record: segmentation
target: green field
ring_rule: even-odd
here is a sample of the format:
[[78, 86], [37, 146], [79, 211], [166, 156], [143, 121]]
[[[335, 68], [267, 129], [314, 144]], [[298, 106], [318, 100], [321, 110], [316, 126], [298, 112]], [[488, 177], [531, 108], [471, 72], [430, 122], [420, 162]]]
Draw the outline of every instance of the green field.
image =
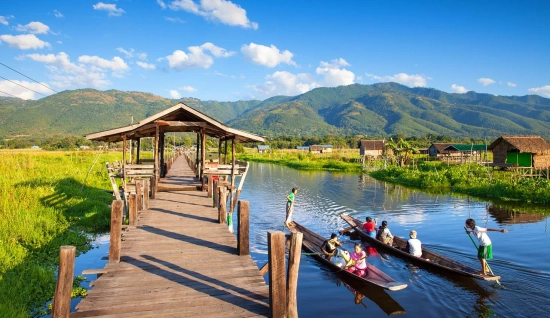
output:
[[111, 188], [104, 163], [120, 159], [121, 153], [71, 152], [13, 151], [0, 151], [0, 317], [25, 317], [43, 315], [45, 309], [42, 305], [53, 297], [55, 286], [55, 274], [59, 256], [59, 247], [63, 245], [74, 245], [77, 249], [77, 255], [90, 249], [90, 242], [94, 233], [108, 232], [110, 220], [110, 204], [114, 197], [107, 190]]

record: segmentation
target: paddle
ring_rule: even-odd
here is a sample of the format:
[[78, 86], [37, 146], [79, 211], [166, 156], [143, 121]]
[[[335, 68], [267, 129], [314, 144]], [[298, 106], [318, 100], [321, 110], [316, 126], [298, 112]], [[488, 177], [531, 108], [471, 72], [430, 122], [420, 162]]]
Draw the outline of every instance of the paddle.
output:
[[348, 227], [339, 231], [340, 236], [341, 235], [355, 228], [353, 227], [355, 226], [352, 226]]
[[[477, 251], [478, 249], [478, 247], [474, 240], [471, 236], [471, 234], [465, 226], [464, 228], [465, 230], [472, 242], [476, 249]], [[487, 260], [485, 260], [485, 262], [486, 266], [490, 273], [494, 276], [494, 274], [489, 265]], [[500, 280], [496, 280], [496, 282], [500, 285], [501, 285], [499, 281]]]

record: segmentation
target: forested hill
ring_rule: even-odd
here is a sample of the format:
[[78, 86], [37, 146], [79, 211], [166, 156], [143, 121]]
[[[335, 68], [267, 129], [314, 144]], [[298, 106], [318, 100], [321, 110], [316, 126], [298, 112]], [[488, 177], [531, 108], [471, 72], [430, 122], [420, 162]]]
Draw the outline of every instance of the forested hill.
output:
[[122, 126], [135, 122], [172, 106], [180, 101], [232, 127], [268, 136], [286, 135], [321, 136], [329, 134], [344, 135], [365, 135], [374, 137], [401, 134], [409, 136], [444, 135], [455, 137], [496, 137], [507, 134], [540, 135], [546, 138], [550, 137], [550, 99], [534, 95], [522, 96], [497, 96], [472, 92], [455, 94], [428, 88], [412, 88], [394, 83], [381, 83], [372, 85], [357, 84], [332, 88], [318, 88], [301, 95], [290, 97], [278, 96], [262, 101], [257, 100], [232, 102], [205, 101], [189, 98], [178, 100], [167, 99], [148, 93], [115, 91], [100, 91], [89, 89], [66, 91], [35, 101], [26, 101], [10, 98], [0, 98], [0, 138], [8, 138], [19, 135], [41, 136], [64, 135], [81, 135]]

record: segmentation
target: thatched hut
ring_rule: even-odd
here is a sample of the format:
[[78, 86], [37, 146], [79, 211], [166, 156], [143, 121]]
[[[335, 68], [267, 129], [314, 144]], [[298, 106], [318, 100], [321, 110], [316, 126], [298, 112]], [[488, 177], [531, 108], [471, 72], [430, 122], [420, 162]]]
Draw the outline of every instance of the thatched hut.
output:
[[384, 155], [385, 147], [386, 140], [384, 139], [382, 140], [362, 140], [359, 142], [360, 154], [362, 156], [369, 156], [376, 157]]
[[531, 167], [537, 169], [546, 169], [550, 167], [550, 145], [544, 139], [539, 136], [501, 136], [492, 143], [487, 149], [493, 152], [493, 163], [496, 165], [512, 165], [522, 167]]

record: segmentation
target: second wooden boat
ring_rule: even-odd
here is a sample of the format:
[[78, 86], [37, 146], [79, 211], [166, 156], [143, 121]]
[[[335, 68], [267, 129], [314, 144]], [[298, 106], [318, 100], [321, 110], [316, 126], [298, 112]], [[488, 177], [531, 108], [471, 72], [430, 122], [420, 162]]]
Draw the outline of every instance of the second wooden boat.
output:
[[363, 222], [346, 214], [342, 214], [341, 216], [348, 224], [354, 228], [361, 238], [372, 246], [385, 252], [393, 254], [418, 265], [430, 269], [437, 269], [475, 278], [478, 279], [490, 281], [495, 281], [500, 279], [500, 276], [490, 275], [483, 275], [477, 270], [473, 268], [456, 261], [423, 247], [422, 248], [423, 253], [421, 257], [417, 257], [410, 254], [405, 250], [407, 243], [405, 239], [395, 236], [393, 238], [393, 243], [391, 246], [369, 236], [362, 228]]
[[375, 285], [391, 291], [395, 291], [403, 289], [407, 287], [407, 284], [402, 283], [395, 280], [390, 277], [377, 268], [370, 264], [369, 263], [367, 273], [363, 278], [347, 271], [343, 268], [325, 258], [320, 248], [325, 240], [325, 238], [295, 222], [291, 222], [289, 226], [289, 230], [295, 232], [295, 231], [303, 233], [303, 240], [302, 245], [304, 250], [311, 253], [317, 260], [345, 276], [359, 282]]

